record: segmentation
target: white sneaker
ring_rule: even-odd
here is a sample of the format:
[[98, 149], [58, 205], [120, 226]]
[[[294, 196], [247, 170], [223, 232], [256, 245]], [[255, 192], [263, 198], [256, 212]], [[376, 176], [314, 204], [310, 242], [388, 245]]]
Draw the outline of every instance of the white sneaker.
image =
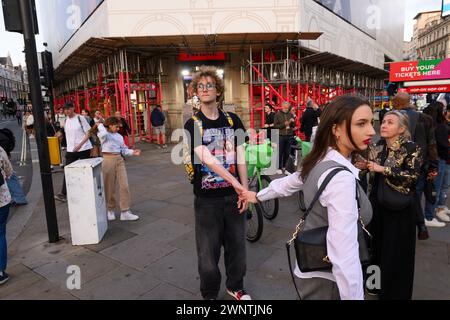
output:
[[438, 207], [437, 210], [441, 210], [444, 214], [449, 215], [450, 215], [450, 209], [446, 206], [440, 206], [442, 207]]
[[436, 217], [440, 220], [444, 222], [450, 222], [450, 217], [445, 213], [444, 209], [442, 209], [438, 208], [437, 210], [436, 208]]
[[430, 221], [426, 219], [425, 220], [425, 225], [428, 227], [444, 227], [446, 224], [443, 222], [439, 222], [436, 218], [432, 218], [434, 219]]
[[283, 174], [283, 171], [280, 169], [279, 168], [276, 172], [276, 174], [280, 175]]
[[108, 210], [107, 215], [109, 221], [114, 221], [116, 219], [115, 214], [115, 212], [113, 211], [109, 211]]
[[135, 221], [139, 219], [139, 216], [132, 214], [131, 211], [125, 211], [127, 212], [122, 212], [121, 215], [120, 220], [123, 221]]

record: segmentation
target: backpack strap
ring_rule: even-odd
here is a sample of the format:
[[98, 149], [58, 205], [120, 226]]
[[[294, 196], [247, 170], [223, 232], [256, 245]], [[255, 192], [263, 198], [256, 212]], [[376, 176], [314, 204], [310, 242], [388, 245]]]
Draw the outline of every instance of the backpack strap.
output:
[[77, 114], [78, 121], [84, 134], [86, 134], [86, 132], [83, 126], [82, 121], [79, 114], [78, 116]]
[[197, 125], [198, 128], [200, 132], [200, 135], [203, 136], [203, 128], [201, 119], [195, 115], [193, 116], [192, 117], [193, 121], [194, 119], [194, 124]]
[[231, 127], [234, 127], [234, 122], [229, 113], [223, 110], [222, 111], [225, 116], [226, 116], [227, 120]]

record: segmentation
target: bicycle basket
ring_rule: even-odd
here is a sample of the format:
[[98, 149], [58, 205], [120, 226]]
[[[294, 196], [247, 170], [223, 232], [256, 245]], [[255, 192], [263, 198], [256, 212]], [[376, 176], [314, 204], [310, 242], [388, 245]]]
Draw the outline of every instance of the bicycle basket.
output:
[[260, 169], [266, 168], [270, 168], [271, 164], [272, 148], [270, 144], [270, 141], [266, 140], [263, 144], [249, 145], [246, 146], [246, 153], [245, 151], [247, 165], [249, 173], [251, 172], [253, 174], [255, 166]]

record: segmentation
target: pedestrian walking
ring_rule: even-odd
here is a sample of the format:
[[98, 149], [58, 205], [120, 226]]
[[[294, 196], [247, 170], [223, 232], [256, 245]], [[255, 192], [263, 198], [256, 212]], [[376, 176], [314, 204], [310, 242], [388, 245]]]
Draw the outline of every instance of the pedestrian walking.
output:
[[29, 111], [27, 111], [25, 115], [25, 127], [27, 135], [31, 138], [34, 138], [35, 131], [34, 128], [34, 118], [33, 114]]
[[447, 202], [447, 195], [450, 185], [450, 105], [447, 105], [446, 110], [445, 119], [446, 117], [447, 133], [447, 145], [448, 143], [447, 151], [447, 155], [444, 175], [440, 192], [438, 195], [436, 214], [437, 217], [441, 217], [440, 219], [444, 221], [444, 219], [442, 219], [442, 215], [445, 214], [450, 216], [450, 211], [446, 204]]
[[166, 143], [165, 142], [165, 133], [166, 135], [165, 128], [165, 123], [166, 119], [160, 105], [156, 105], [153, 110], [151, 114], [151, 122], [154, 132], [154, 133], [157, 137], [157, 140], [160, 148], [166, 149], [167, 147]]
[[18, 123], [18, 124], [21, 128], [23, 120], [23, 108], [20, 104], [17, 108], [16, 112], [16, 116]]
[[[91, 157], [92, 143], [88, 140], [80, 147], [74, 150], [83, 139], [85, 135], [91, 128], [84, 117], [75, 113], [75, 106], [70, 102], [64, 105], [65, 116], [67, 117], [60, 131], [65, 135], [67, 143], [67, 151], [65, 155], [66, 165], [68, 165], [80, 159], [87, 159]], [[65, 177], [64, 176], [61, 192], [55, 196], [55, 199], [62, 202], [66, 202], [67, 198], [67, 193]]]

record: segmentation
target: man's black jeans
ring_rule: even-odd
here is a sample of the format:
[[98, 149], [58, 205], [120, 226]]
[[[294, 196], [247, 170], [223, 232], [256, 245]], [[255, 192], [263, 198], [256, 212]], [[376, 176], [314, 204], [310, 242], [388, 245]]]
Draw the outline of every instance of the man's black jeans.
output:
[[280, 135], [279, 138], [279, 169], [281, 169], [285, 168], [291, 149], [291, 140], [292, 136], [286, 136]]
[[198, 268], [201, 282], [200, 287], [201, 293], [204, 299], [213, 299], [217, 298], [221, 282], [221, 274], [218, 265], [221, 253], [221, 247], [224, 246], [224, 257], [226, 273], [227, 277], [226, 284], [227, 289], [234, 291], [244, 289], [243, 279], [246, 272], [246, 214], [240, 214], [237, 205], [238, 198], [236, 194], [230, 196], [214, 198], [199, 197], [195, 197], [195, 223], [196, 239], [198, 259]]
[[[65, 156], [66, 160], [65, 166], [66, 166], [78, 160], [91, 158], [90, 157], [91, 149], [79, 152], [66, 152]], [[67, 195], [65, 176], [64, 174], [63, 183], [61, 194], [66, 195]]]

